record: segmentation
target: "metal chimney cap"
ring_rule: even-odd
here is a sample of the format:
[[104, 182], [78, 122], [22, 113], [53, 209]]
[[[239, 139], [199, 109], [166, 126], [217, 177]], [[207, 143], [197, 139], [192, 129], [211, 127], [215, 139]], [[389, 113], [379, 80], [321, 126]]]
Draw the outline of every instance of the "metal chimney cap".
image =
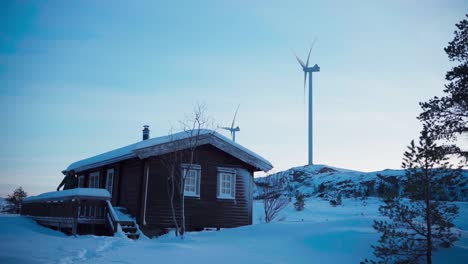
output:
[[143, 127], [145, 128], [142, 130], [143, 134], [143, 140], [145, 140], [149, 139], [150, 132], [149, 127], [149, 125], [144, 125]]

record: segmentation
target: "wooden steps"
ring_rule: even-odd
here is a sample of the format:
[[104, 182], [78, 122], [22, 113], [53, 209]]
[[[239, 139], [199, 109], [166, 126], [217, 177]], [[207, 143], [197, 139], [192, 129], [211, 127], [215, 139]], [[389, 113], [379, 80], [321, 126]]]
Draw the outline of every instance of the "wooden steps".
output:
[[138, 227], [138, 226], [135, 221], [128, 215], [128, 212], [126, 208], [122, 207], [115, 207], [113, 208], [117, 211], [122, 215], [122, 214], [126, 216], [125, 219], [117, 221], [119, 225], [120, 225], [123, 232], [127, 237], [134, 240], [139, 239], [141, 232]]
[[140, 237], [140, 232], [138, 228], [135, 223], [135, 222], [124, 221], [119, 223], [121, 226], [122, 230], [124, 233], [128, 238], [136, 240], [137, 239]]

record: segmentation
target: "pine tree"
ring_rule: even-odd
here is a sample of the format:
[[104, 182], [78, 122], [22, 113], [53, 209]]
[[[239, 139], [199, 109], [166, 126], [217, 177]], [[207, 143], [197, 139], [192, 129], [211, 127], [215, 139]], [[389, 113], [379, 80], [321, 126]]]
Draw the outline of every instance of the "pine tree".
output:
[[[445, 78], [449, 83], [445, 85], [444, 96], [440, 97], [435, 97], [426, 102], [419, 103], [423, 111], [418, 118], [426, 124], [430, 125], [429, 127], [431, 135], [436, 139], [456, 140], [458, 136], [468, 133], [468, 20], [465, 19], [456, 24], [457, 29], [454, 33], [455, 36], [453, 40], [449, 42], [448, 46], [444, 49], [450, 60], [459, 64], [447, 72]], [[458, 154], [468, 162], [468, 151], [460, 149], [454, 145], [448, 147], [452, 154]]]
[[7, 196], [6, 201], [11, 205], [13, 214], [14, 213], [20, 213], [21, 205], [22, 201], [27, 197], [27, 193], [25, 192], [21, 186], [14, 190], [13, 194]]
[[295, 209], [298, 211], [302, 211], [304, 209], [305, 203], [305, 195], [302, 193], [298, 191], [297, 191], [295, 195], [296, 201], [294, 204]]
[[400, 199], [396, 197], [387, 197], [379, 210], [382, 215], [388, 217], [390, 220], [375, 220], [373, 226], [381, 235], [377, 245], [373, 246], [374, 254], [379, 261], [369, 261], [373, 263], [416, 263], [422, 261], [432, 264], [432, 253], [439, 248], [450, 248], [458, 238], [458, 234], [451, 230], [454, 226], [453, 221], [458, 213], [458, 206], [441, 200], [448, 186], [455, 186], [461, 179], [461, 169], [451, 169], [446, 157], [445, 149], [436, 145], [428, 134], [427, 128], [423, 128], [417, 147], [413, 140], [404, 155], [402, 166], [406, 171], [407, 179], [404, 183], [404, 193], [410, 199]]

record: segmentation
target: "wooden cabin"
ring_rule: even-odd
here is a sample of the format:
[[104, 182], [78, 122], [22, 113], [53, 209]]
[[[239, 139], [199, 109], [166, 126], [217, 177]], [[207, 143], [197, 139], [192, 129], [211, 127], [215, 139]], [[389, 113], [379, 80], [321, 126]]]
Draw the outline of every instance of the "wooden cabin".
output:
[[[183, 171], [185, 176], [184, 194], [186, 226], [188, 230], [197, 230], [205, 228], [228, 228], [252, 224], [253, 190], [253, 176], [256, 171], [269, 171], [272, 167], [271, 163], [255, 153], [212, 130], [201, 130], [185, 131], [162, 137], [149, 138], [149, 128], [145, 127], [142, 141], [92, 157], [72, 163], [65, 171], [75, 170], [78, 176], [78, 187], [107, 189], [110, 195], [108, 203], [132, 216], [142, 231], [152, 236], [170, 228], [174, 228], [174, 224], [168, 191], [170, 171], [168, 161], [176, 162], [177, 169]], [[174, 204], [177, 222], [181, 220], [180, 203], [176, 193]], [[171, 157], [184, 157], [184, 153], [191, 153], [193, 149], [193, 162], [189, 164], [187, 158], [176, 159]]]

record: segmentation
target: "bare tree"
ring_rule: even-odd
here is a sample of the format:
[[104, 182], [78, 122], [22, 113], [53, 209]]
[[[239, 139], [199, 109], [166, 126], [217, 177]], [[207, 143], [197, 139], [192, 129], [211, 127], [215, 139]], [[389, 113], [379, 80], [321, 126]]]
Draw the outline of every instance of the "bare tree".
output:
[[287, 206], [289, 202], [288, 198], [283, 196], [284, 187], [287, 182], [286, 178], [275, 175], [266, 177], [258, 182], [261, 184], [256, 183], [259, 188], [259, 196], [257, 196], [263, 200], [263, 202], [265, 217], [265, 222], [268, 223], [275, 219], [282, 210]]
[[[167, 187], [168, 193], [176, 235], [180, 235], [183, 239], [186, 229], [185, 206], [185, 196], [184, 198], [185, 183], [188, 173], [195, 167], [196, 157], [196, 153], [201, 137], [207, 134], [206, 128], [210, 126], [211, 119], [205, 115], [205, 109], [204, 105], [197, 104], [194, 108], [192, 116], [186, 116], [184, 120], [180, 121], [183, 132], [178, 134], [171, 133], [170, 147], [171, 151], [162, 158], [162, 162], [168, 171]], [[175, 203], [175, 197], [180, 204], [180, 227], [178, 222]], [[185, 166], [182, 168], [183, 163]]]
[[[177, 168], [181, 161], [181, 156], [179, 151], [173, 151], [161, 157], [162, 163], [167, 170], [169, 174], [166, 180], [167, 188], [166, 188], [168, 196], [170, 203], [172, 218], [174, 224], [175, 230], [175, 235], [178, 236], [179, 234], [179, 225], [177, 220], [175, 207], [174, 204], [174, 200], [176, 189], [178, 186], [176, 180], [179, 175], [177, 173]], [[171, 141], [174, 142], [174, 140], [171, 132]]]

